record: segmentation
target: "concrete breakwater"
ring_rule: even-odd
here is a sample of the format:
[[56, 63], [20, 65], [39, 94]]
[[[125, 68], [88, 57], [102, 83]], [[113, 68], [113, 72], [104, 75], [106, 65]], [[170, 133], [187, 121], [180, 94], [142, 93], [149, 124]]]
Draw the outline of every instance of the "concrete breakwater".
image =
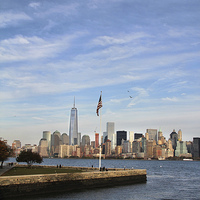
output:
[[47, 193], [60, 192], [66, 192], [74, 190], [95, 188], [96, 187], [110, 187], [118, 185], [125, 185], [129, 184], [142, 183], [146, 182], [146, 170], [138, 169], [108, 169], [108, 171], [100, 171], [94, 168], [84, 168], [87, 172], [73, 173], [47, 174], [33, 175], [11, 176], [0, 176], [0, 196], [4, 199], [11, 197], [17, 196]]

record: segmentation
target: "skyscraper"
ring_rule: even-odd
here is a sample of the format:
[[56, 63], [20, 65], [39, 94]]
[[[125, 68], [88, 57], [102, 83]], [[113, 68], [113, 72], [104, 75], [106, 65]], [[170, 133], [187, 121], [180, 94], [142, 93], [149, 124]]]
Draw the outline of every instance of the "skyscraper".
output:
[[78, 132], [77, 139], [77, 145], [79, 145], [80, 147], [81, 141], [81, 132]]
[[155, 140], [157, 143], [157, 129], [147, 129], [146, 132], [147, 134], [148, 132], [149, 140]]
[[51, 132], [49, 131], [43, 131], [43, 138], [47, 140], [48, 146], [48, 152], [50, 155], [51, 149]]
[[56, 130], [52, 135], [51, 141], [52, 145], [51, 149], [53, 157], [54, 156], [58, 156], [59, 151], [59, 147], [61, 143], [61, 138], [60, 140], [61, 135], [59, 131]]
[[198, 158], [196, 157], [200, 157], [200, 138], [199, 137], [195, 137], [194, 139], [193, 137], [193, 157]]
[[85, 145], [89, 146], [90, 144], [90, 137], [87, 135], [83, 135], [82, 140], [82, 146], [86, 146]]
[[133, 131], [129, 131], [129, 141], [132, 143], [134, 140], [134, 132]]
[[75, 96], [74, 99], [74, 104], [72, 109], [71, 110], [70, 121], [69, 136], [69, 144], [71, 145], [75, 145], [77, 144], [78, 132], [78, 112], [76, 107], [75, 109]]
[[170, 138], [172, 142], [172, 147], [174, 150], [174, 156], [175, 154], [176, 147], [177, 145], [178, 135], [175, 131], [175, 129], [172, 130], [174, 131], [170, 134]]
[[114, 122], [107, 122], [107, 134], [108, 138], [106, 139], [112, 140], [113, 134], [115, 134], [114, 126]]
[[186, 141], [177, 141], [177, 144], [175, 152], [175, 156], [179, 157], [180, 156], [188, 153], [186, 143]]
[[98, 148], [99, 144], [99, 133], [95, 133], [95, 148]]
[[163, 135], [161, 129], [159, 129], [158, 134], [158, 140], [161, 140], [161, 138]]
[[111, 142], [111, 149], [114, 150], [116, 145], [116, 137], [114, 125], [114, 122], [107, 122], [107, 137], [108, 135], [107, 140], [108, 138]]
[[61, 137], [62, 139], [62, 144], [70, 145], [69, 144], [69, 136], [65, 133], [63, 133]]
[[178, 141], [182, 141], [182, 133], [181, 129], [179, 129], [178, 134]]
[[111, 154], [111, 142], [108, 138], [107, 141], [105, 143], [105, 154], [106, 156], [110, 156]]
[[48, 147], [48, 143], [47, 139], [43, 138], [42, 138], [39, 143], [38, 149], [39, 155], [40, 153], [40, 156], [44, 157], [48, 157], [49, 155], [48, 149], [49, 151]]
[[117, 131], [117, 146], [121, 145], [122, 141], [122, 139], [125, 140], [127, 140], [127, 131]]
[[134, 135], [134, 139], [135, 141], [140, 140], [142, 140], [140, 139], [144, 136], [143, 135], [142, 133], [135, 133]]

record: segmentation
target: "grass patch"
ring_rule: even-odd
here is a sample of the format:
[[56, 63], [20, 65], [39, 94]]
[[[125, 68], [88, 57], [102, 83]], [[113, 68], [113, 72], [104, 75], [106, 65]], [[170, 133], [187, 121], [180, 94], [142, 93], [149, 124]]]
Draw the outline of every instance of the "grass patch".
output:
[[65, 173], [74, 173], [83, 172], [83, 170], [70, 168], [58, 168], [52, 167], [46, 168], [34, 166], [31, 167], [33, 168], [23, 167], [15, 167], [11, 169], [3, 174], [1, 175], [4, 176], [10, 176], [25, 175], [29, 175], [44, 174], [48, 174]]

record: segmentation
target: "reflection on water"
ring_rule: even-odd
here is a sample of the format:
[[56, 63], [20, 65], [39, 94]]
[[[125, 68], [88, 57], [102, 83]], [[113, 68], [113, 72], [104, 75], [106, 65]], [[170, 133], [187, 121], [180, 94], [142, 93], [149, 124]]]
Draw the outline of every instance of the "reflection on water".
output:
[[[41, 195], [34, 197], [29, 197], [28, 199], [33, 200], [49, 200], [80, 199], [85, 200], [92, 199], [97, 200], [108, 199], [139, 200], [148, 200], [156, 199], [154, 200], [167, 199], [179, 199], [184, 200], [193, 199], [191, 200], [200, 199], [200, 162], [195, 161], [191, 162], [179, 161], [160, 161], [128, 160], [102, 160], [102, 166], [105, 166], [107, 168], [124, 168], [147, 169], [147, 183], [143, 184], [130, 185], [113, 187], [107, 188], [100, 188], [84, 190], [78, 190], [74, 192], [57, 194], [49, 194]], [[44, 159], [43, 165], [54, 165], [61, 164], [65, 166], [77, 166], [92, 167], [90, 166], [98, 167], [98, 160], [92, 159]], [[22, 199], [26, 199], [28, 198], [19, 198]]]

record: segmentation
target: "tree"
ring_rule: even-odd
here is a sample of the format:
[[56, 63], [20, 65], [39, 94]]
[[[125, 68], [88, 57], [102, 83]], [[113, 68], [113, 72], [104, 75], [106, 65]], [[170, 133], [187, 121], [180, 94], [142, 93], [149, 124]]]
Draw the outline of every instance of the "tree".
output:
[[3, 168], [3, 161], [4, 163], [5, 159], [6, 161], [9, 156], [9, 150], [5, 142], [0, 140], [0, 154], [1, 168]]
[[32, 152], [31, 150], [24, 150], [22, 151], [21, 151], [19, 155], [16, 159], [17, 162], [26, 162], [29, 167], [34, 163], [42, 163], [43, 161], [42, 157], [39, 154], [39, 153]]

